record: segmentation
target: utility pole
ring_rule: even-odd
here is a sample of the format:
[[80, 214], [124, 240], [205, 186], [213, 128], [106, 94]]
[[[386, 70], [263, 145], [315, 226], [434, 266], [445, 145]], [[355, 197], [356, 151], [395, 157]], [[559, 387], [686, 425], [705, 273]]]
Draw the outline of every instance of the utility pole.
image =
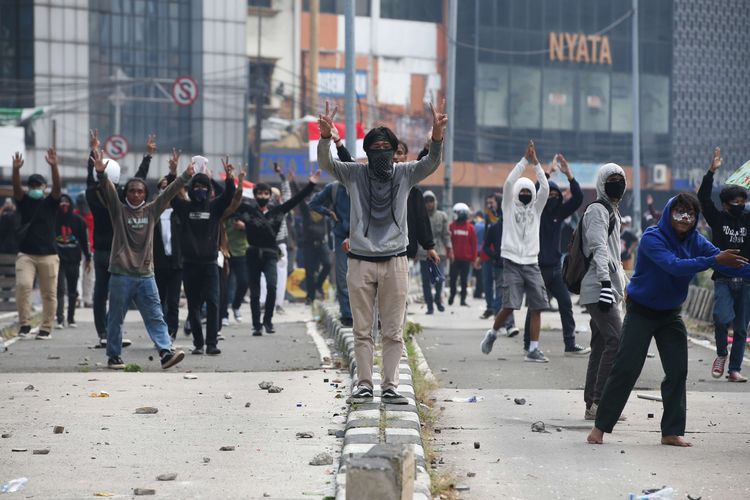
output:
[[378, 35], [378, 26], [381, 9], [381, 4], [380, 0], [371, 0], [370, 5], [370, 49], [368, 57], [368, 87], [367, 92], [368, 114], [368, 128], [373, 128], [379, 119], [379, 111], [376, 104], [375, 67], [375, 59], [378, 54], [374, 53], [377, 45]]
[[318, 95], [319, 50], [319, 22], [320, 0], [310, 0], [310, 73], [310, 114], [317, 115], [319, 110]]
[[[449, 0], [447, 43], [447, 73], [446, 112], [449, 117], [445, 139], [444, 152], [445, 154], [443, 208], [448, 214], [452, 210], [453, 202], [452, 169], [455, 135], [455, 88], [456, 66], [456, 48], [457, 24], [457, 0]], [[439, 102], [434, 104], [439, 106]]]
[[255, 76], [255, 135], [254, 140], [255, 158], [255, 162], [251, 178], [255, 182], [259, 182], [262, 162], [261, 159], [261, 153], [262, 143], [261, 139], [263, 111], [264, 95], [264, 85], [260, 68], [261, 66], [262, 16], [257, 12], [257, 58]]
[[637, 235], [641, 233], [641, 194], [640, 149], [640, 110], [639, 73], [640, 69], [639, 64], [639, 0], [632, 0], [633, 15], [632, 20], [632, 89], [633, 111], [632, 140], [632, 144], [633, 192], [633, 227]]
[[356, 74], [355, 43], [355, 0], [346, 0], [345, 9], [345, 100], [346, 147], [352, 152], [352, 156], [356, 159], [356, 118], [355, 113], [356, 95], [355, 78]]

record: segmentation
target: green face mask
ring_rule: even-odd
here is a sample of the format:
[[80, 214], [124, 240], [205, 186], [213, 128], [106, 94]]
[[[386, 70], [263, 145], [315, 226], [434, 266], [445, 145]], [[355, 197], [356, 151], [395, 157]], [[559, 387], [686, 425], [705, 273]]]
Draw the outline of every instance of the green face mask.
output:
[[42, 189], [32, 189], [28, 191], [29, 198], [30, 197], [36, 200], [41, 199], [44, 195], [44, 193]]

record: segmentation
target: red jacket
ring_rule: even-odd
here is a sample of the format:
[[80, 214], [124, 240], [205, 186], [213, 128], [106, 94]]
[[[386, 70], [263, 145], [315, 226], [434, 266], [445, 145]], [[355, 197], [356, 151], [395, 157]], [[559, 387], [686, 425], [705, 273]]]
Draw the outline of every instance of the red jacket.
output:
[[468, 221], [461, 223], [454, 221], [449, 226], [454, 256], [456, 261], [465, 261], [474, 262], [477, 256], [477, 238], [474, 226]]

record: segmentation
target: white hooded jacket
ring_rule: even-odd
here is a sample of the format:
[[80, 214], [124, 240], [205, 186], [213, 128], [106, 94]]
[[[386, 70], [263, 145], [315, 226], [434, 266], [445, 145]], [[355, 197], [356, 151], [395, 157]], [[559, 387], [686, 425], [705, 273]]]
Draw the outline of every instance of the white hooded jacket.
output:
[[[540, 164], [536, 164], [534, 168], [539, 184], [538, 193], [531, 179], [520, 177], [529, 162], [523, 157], [509, 175], [504, 185], [502, 206], [504, 219], [501, 250], [503, 258], [522, 265], [538, 264], [538, 259], [540, 240], [539, 236], [540, 218], [547, 201], [549, 193], [549, 185], [545, 174]], [[519, 199], [521, 189], [528, 189], [532, 195], [532, 200], [528, 205], [524, 205]]]

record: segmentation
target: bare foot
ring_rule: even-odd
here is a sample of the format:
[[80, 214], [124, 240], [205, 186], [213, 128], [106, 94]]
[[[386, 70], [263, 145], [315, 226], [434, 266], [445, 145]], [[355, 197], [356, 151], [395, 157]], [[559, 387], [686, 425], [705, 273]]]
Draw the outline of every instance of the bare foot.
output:
[[674, 446], [681, 447], [691, 447], [693, 443], [686, 441], [680, 436], [663, 436], [661, 440], [661, 444], [664, 445]]
[[603, 431], [602, 431], [595, 427], [593, 427], [590, 433], [587, 438], [588, 444], [603, 444]]

